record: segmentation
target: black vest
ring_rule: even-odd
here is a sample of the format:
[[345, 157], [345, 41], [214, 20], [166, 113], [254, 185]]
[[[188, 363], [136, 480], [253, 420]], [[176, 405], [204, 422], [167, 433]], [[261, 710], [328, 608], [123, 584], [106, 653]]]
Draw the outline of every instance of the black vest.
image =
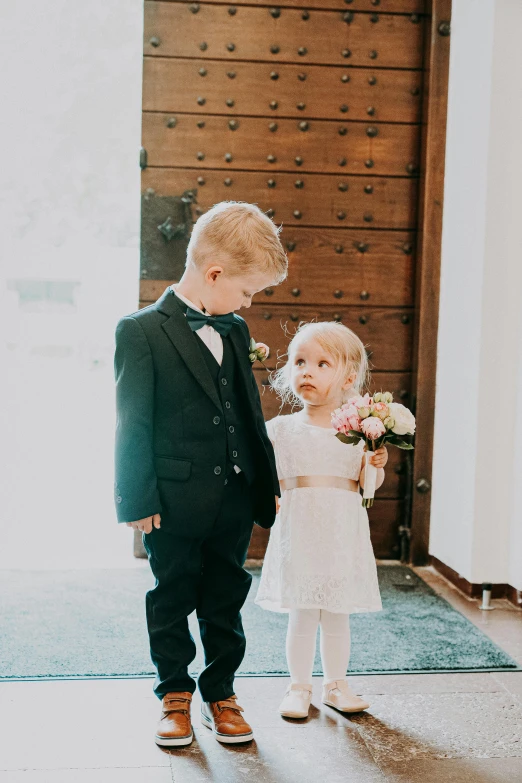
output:
[[195, 335], [214, 382], [221, 401], [222, 415], [220, 425], [224, 428], [227, 444], [227, 476], [235, 464], [244, 472], [249, 484], [253, 482], [255, 474], [255, 462], [252, 447], [251, 427], [249, 423], [249, 417], [243, 402], [244, 398], [236, 365], [236, 358], [228, 337], [223, 337], [223, 358], [221, 367], [210, 350], [199, 336]]

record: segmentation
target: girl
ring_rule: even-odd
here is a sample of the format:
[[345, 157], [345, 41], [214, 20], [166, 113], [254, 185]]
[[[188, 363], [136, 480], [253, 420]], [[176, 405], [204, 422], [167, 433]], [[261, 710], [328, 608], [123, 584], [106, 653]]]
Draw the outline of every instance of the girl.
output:
[[[272, 383], [284, 402], [291, 401], [303, 407], [299, 412], [276, 417], [267, 423], [268, 434], [274, 446], [282, 496], [277, 518], [269, 540], [256, 601], [264, 609], [289, 613], [286, 652], [291, 680], [279, 709], [283, 717], [307, 718], [312, 694], [312, 676], [318, 625], [321, 629], [320, 650], [324, 675], [323, 702], [344, 712], [356, 712], [369, 708], [368, 704], [350, 689], [346, 676], [350, 653], [349, 614], [382, 610], [375, 560], [370, 539], [367, 511], [362, 507], [359, 486], [364, 486], [365, 459], [363, 443], [353, 446], [340, 443], [330, 422], [332, 411], [363, 390], [367, 380], [368, 366], [365, 348], [359, 338], [347, 327], [334, 321], [304, 324], [290, 342], [287, 363], [273, 375]], [[386, 448], [380, 448], [370, 460], [378, 468], [377, 487], [382, 484], [388, 455]]]

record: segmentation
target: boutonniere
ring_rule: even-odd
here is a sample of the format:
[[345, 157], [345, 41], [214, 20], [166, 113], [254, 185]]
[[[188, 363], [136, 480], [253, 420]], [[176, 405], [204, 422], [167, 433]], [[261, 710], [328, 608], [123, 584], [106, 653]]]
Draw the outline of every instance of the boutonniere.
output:
[[269, 353], [269, 347], [265, 344], [260, 342], [256, 342], [253, 338], [250, 340], [249, 351], [249, 359], [253, 365], [258, 360], [267, 369], [264, 364], [264, 360], [268, 359]]

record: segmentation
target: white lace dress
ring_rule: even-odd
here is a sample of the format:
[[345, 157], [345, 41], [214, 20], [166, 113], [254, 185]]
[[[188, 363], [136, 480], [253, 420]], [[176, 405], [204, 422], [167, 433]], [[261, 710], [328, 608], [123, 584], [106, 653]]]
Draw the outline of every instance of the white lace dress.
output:
[[[277, 517], [271, 532], [255, 603], [266, 609], [283, 613], [295, 608], [318, 608], [339, 613], [356, 613], [382, 610], [375, 559], [370, 539], [368, 516], [359, 494], [339, 488], [303, 487], [283, 492]], [[334, 430], [305, 423], [297, 414], [276, 417], [267, 423], [268, 434], [274, 445], [279, 480], [296, 476], [323, 475], [338, 476], [358, 480], [363, 452], [363, 443], [353, 446], [341, 443], [335, 436]]]

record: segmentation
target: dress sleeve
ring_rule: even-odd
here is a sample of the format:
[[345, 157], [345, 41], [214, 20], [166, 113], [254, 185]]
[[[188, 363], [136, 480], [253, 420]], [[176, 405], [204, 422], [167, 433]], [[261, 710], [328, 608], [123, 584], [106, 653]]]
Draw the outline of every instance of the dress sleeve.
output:
[[276, 436], [277, 430], [277, 423], [278, 417], [276, 417], [266, 422], [266, 427], [269, 438], [273, 445], [275, 443]]

